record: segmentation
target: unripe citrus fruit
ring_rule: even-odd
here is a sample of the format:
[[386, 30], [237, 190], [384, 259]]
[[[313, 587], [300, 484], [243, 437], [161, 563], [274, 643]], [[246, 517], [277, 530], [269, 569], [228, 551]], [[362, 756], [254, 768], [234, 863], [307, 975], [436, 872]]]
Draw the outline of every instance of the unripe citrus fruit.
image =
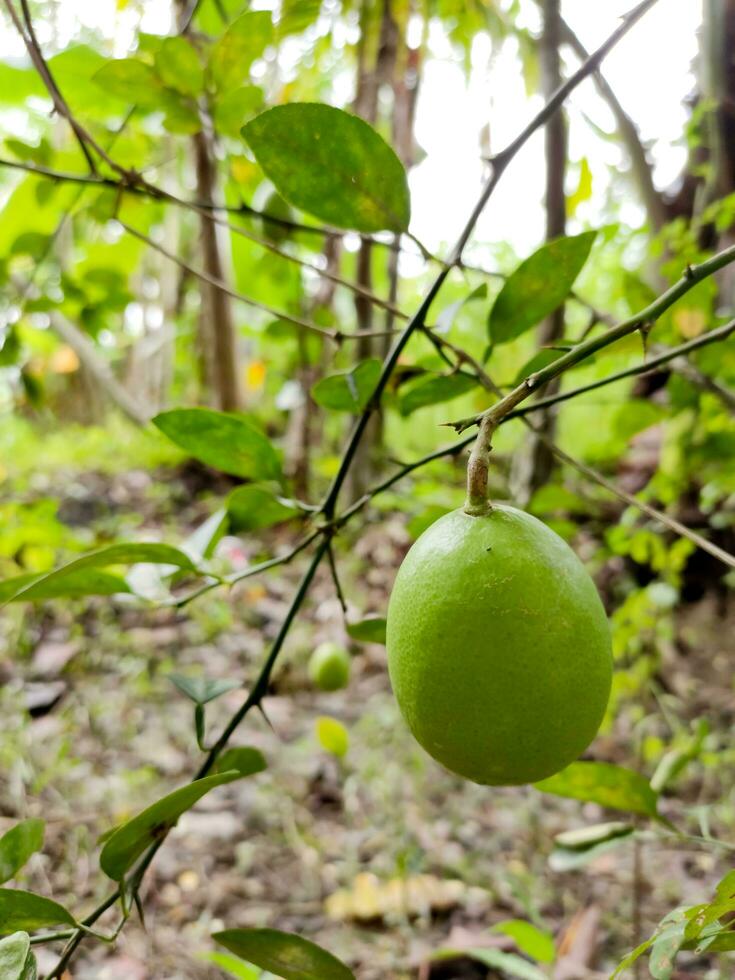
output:
[[459, 509], [440, 518], [412, 546], [397, 575], [387, 615], [387, 646], [390, 677], [401, 712], [418, 743], [448, 769], [481, 784], [510, 785], [537, 781], [562, 769], [584, 751], [596, 734], [608, 703], [612, 672], [611, 641], [606, 615], [593, 581], [568, 545], [541, 521], [512, 507], [495, 504], [487, 516], [473, 517]]
[[346, 650], [333, 642], [326, 642], [319, 645], [314, 651], [309, 661], [308, 668], [309, 676], [315, 686], [324, 691], [334, 691], [346, 687], [350, 677], [350, 656]]

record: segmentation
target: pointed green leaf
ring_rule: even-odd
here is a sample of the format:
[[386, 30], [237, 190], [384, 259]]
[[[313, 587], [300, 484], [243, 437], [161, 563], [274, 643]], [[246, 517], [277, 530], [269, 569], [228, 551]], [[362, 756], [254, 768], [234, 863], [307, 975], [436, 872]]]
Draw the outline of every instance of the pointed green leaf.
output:
[[271, 929], [232, 929], [213, 934], [214, 940], [243, 959], [285, 980], [355, 980], [353, 973], [333, 955], [310, 941], [296, 935]]
[[684, 935], [686, 923], [683, 913], [679, 916], [675, 913], [671, 913], [670, 922], [654, 939], [649, 958], [649, 969], [651, 977], [655, 980], [668, 980], [672, 977], [675, 959], [684, 941]]
[[236, 978], [236, 980], [260, 980], [262, 974], [260, 970], [249, 966], [241, 960], [230, 954], [213, 952], [203, 953], [201, 958], [219, 967], [229, 975]]
[[144, 62], [134, 58], [110, 60], [93, 75], [93, 81], [108, 94], [115, 96], [130, 104], [136, 103], [147, 108], [154, 108], [158, 105], [163, 88], [153, 68]]
[[224, 93], [215, 101], [213, 111], [213, 119], [216, 132], [236, 139], [240, 138], [242, 125], [262, 109], [264, 98], [264, 93], [260, 87], [248, 84]]
[[505, 343], [518, 337], [557, 309], [568, 296], [589, 254], [597, 232], [586, 232], [576, 236], [557, 239], [544, 245], [520, 265], [507, 279], [496, 299], [491, 311], [488, 323], [489, 341], [494, 345]]
[[208, 66], [209, 73], [219, 91], [226, 92], [247, 82], [249, 69], [253, 61], [262, 55], [273, 39], [273, 27], [270, 14], [266, 11], [248, 11], [235, 19], [212, 48]]
[[268, 766], [262, 752], [252, 747], [234, 747], [225, 751], [217, 763], [217, 771], [237, 771], [242, 778], [264, 771]]
[[556, 795], [596, 803], [601, 806], [653, 817], [657, 817], [657, 797], [646, 778], [634, 771], [613, 764], [600, 762], [575, 762], [557, 774], [534, 784], [537, 789]]
[[30, 946], [30, 938], [26, 932], [17, 932], [0, 941], [0, 977], [4, 980], [36, 980], [37, 973], [35, 957]]
[[130, 588], [123, 578], [103, 571], [83, 569], [76, 572], [71, 572], [62, 579], [43, 584], [40, 594], [26, 594], [32, 584], [46, 578], [43, 573], [22, 575], [0, 582], [0, 604], [12, 601], [23, 593], [22, 599], [50, 599], [62, 597], [69, 598], [90, 595], [109, 595], [131, 592]]
[[575, 214], [579, 205], [589, 200], [592, 196], [593, 182], [593, 175], [587, 158], [583, 157], [579, 166], [579, 176], [576, 190], [567, 198], [566, 205], [567, 214], [570, 218]]
[[438, 315], [436, 319], [435, 328], [435, 333], [445, 334], [449, 331], [453, 324], [458, 313], [468, 304], [480, 299], [486, 298], [487, 294], [487, 285], [483, 283], [467, 295], [445, 307]]
[[268, 487], [252, 484], [239, 487], [232, 491], [227, 498], [226, 508], [231, 530], [234, 534], [261, 529], [286, 521], [300, 512], [286, 500], [273, 493]]
[[366, 122], [342, 110], [316, 103], [296, 103], [271, 108], [243, 126], [243, 134], [265, 173], [288, 202], [331, 224], [356, 231], [375, 232], [382, 230], [406, 231], [410, 217], [410, 199], [405, 171], [394, 151]]
[[531, 358], [524, 363], [517, 373], [513, 383], [513, 387], [517, 386], [525, 379], [536, 372], [547, 366], [562, 355], [562, 351], [549, 349], [540, 349]]
[[204, 85], [204, 73], [196, 50], [190, 42], [181, 36], [165, 37], [155, 56], [155, 65], [157, 73], [165, 85], [185, 95], [196, 96], [202, 92]]
[[0, 839], [0, 884], [10, 880], [25, 864], [31, 855], [41, 849], [43, 845], [45, 824], [43, 820], [37, 819], [28, 819], [19, 823], [4, 834]]
[[463, 949], [443, 948], [432, 955], [432, 960], [438, 961], [463, 957], [468, 957], [493, 969], [520, 980], [548, 980], [547, 975], [538, 968], [517, 955], [490, 948], [471, 948]]
[[399, 410], [401, 415], [406, 416], [421, 408], [431, 405], [449, 401], [464, 394], [478, 386], [477, 378], [461, 373], [423, 377], [406, 388], [401, 394], [399, 400]]
[[183, 694], [191, 699], [194, 703], [203, 705], [240, 686], [242, 682], [232, 679], [210, 679], [203, 677], [190, 677], [172, 672], [168, 677], [172, 682]]
[[63, 906], [47, 898], [25, 891], [14, 889], [0, 888], [0, 934], [6, 934], [21, 930], [28, 931], [59, 925], [75, 925], [75, 919]]
[[240, 778], [240, 772], [226, 772], [196, 780], [172, 792], [118, 828], [107, 840], [101, 852], [100, 863], [103, 871], [113, 880], [120, 881], [142, 853], [153, 843], [167, 833], [176, 823], [181, 815], [212, 789]]
[[499, 932], [512, 938], [519, 950], [534, 960], [545, 963], [553, 963], [556, 953], [553, 935], [546, 930], [541, 929], [529, 922], [518, 919], [512, 919], [498, 923], [492, 927], [492, 932]]
[[176, 409], [159, 414], [152, 421], [166, 436], [195, 458], [213, 468], [239, 477], [255, 479], [280, 479], [281, 468], [278, 456], [271, 443], [254, 420], [247, 416], [217, 411], [205, 408]]
[[[95, 570], [106, 566], [145, 563], [169, 565], [191, 572], [198, 571], [190, 558], [178, 549], [168, 545], [156, 543], [135, 542], [115, 544], [85, 555], [57, 569], [33, 579], [7, 597], [6, 601], [44, 600], [57, 597], [99, 594], [110, 594], [110, 590], [126, 592], [131, 591], [124, 581]], [[122, 582], [122, 587], [116, 587], [117, 582]]]
[[369, 359], [362, 362], [350, 371], [339, 373], [323, 378], [312, 387], [311, 394], [314, 401], [326, 408], [336, 411], [360, 412], [365, 408], [374, 390], [381, 371], [381, 362], [377, 359]]
[[356, 623], [348, 624], [346, 628], [349, 636], [353, 639], [359, 642], [369, 642], [379, 644], [385, 644], [386, 640], [386, 619], [381, 617], [368, 617]]

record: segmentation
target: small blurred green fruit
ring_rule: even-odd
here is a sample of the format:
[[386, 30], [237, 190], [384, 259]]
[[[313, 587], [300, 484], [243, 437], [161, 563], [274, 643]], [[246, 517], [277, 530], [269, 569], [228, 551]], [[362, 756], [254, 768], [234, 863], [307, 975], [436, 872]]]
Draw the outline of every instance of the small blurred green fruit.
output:
[[593, 581], [568, 545], [541, 521], [511, 507], [495, 504], [489, 514], [476, 518], [459, 509], [444, 516], [423, 533], [410, 550], [397, 574], [387, 616], [387, 646], [390, 677], [399, 707], [415, 738], [431, 756], [455, 773], [481, 784], [510, 785], [535, 782], [562, 770], [587, 748], [601, 724], [609, 697], [612, 674], [611, 638], [606, 615]]
[[345, 687], [349, 684], [351, 666], [349, 653], [342, 647], [332, 642], [326, 642], [319, 645], [314, 651], [309, 661], [308, 668], [309, 677], [316, 687], [323, 691], [335, 691]]

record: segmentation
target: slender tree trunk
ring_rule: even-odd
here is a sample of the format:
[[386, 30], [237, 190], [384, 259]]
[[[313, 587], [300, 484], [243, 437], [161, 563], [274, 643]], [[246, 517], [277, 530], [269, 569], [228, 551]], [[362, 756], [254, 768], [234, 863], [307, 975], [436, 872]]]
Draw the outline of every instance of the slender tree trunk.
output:
[[[370, 3], [363, 2], [360, 21], [361, 36], [359, 41], [356, 92], [353, 106], [355, 113], [374, 126], [378, 117], [378, 97], [381, 84], [390, 81], [395, 57], [395, 26], [391, 14], [391, 0], [382, 0], [379, 19], [375, 18], [375, 10]], [[368, 430], [358, 448], [349, 478], [348, 492], [352, 500], [361, 497], [372, 478], [377, 450], [381, 442], [382, 424], [379, 413], [375, 413], [370, 421]], [[373, 291], [372, 259], [373, 249], [370, 241], [363, 237], [357, 257], [356, 282], [366, 290]], [[354, 300], [357, 330], [364, 333], [375, 330], [374, 306], [362, 295], [356, 294]], [[362, 337], [356, 343], [357, 360], [363, 360], [373, 356], [375, 349], [374, 338]]]
[[[545, 200], [546, 212], [546, 241], [566, 234], [566, 209], [565, 182], [567, 158], [567, 127], [565, 115], [558, 111], [545, 126], [546, 182]], [[526, 446], [517, 454], [511, 479], [514, 497], [520, 505], [525, 506], [535, 491], [546, 483], [554, 467], [554, 457], [546, 441], [531, 435]], [[562, 83], [560, 50], [561, 42], [561, 29], [560, 0], [543, 0], [544, 28], [540, 47], [543, 93], [547, 99]], [[538, 346], [550, 345], [564, 336], [565, 311], [563, 305], [548, 317], [538, 330]], [[556, 412], [548, 409], [543, 415], [540, 424], [541, 433], [549, 439], [553, 439], [556, 422]], [[558, 381], [553, 381], [544, 389], [543, 395], [551, 394], [558, 389]]]
[[[207, 379], [210, 385], [215, 406], [223, 411], [236, 411], [242, 406], [238, 371], [237, 344], [231, 297], [214, 285], [203, 283], [201, 287], [200, 342], [204, 354]], [[202, 129], [192, 137], [197, 183], [197, 193], [200, 200], [212, 201], [217, 199], [217, 183], [216, 164], [211, 137]], [[218, 226], [209, 216], [202, 215], [200, 221], [203, 266], [208, 275], [227, 282], [228, 277], [218, 236]]]

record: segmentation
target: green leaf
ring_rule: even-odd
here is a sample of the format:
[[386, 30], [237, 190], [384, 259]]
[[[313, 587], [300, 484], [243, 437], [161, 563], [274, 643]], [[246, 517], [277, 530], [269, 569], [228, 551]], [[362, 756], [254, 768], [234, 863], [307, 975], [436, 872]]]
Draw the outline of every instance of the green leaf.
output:
[[204, 72], [196, 50], [191, 43], [181, 36], [164, 38], [155, 56], [155, 67], [164, 84], [185, 95], [195, 96], [200, 94], [204, 87]]
[[517, 955], [490, 948], [473, 948], [461, 949], [445, 948], [439, 950], [431, 956], [432, 960], [437, 961], [464, 957], [468, 957], [489, 967], [521, 980], [548, 980], [547, 975], [536, 967]]
[[30, 938], [26, 932], [19, 931], [0, 941], [0, 976], [5, 980], [36, 980], [37, 973], [35, 957], [30, 946]]
[[20, 930], [29, 932], [40, 928], [61, 925], [75, 925], [75, 919], [63, 906], [51, 900], [29, 892], [15, 889], [0, 888], [0, 934], [7, 934]]
[[115, 830], [107, 840], [101, 852], [100, 861], [101, 868], [112, 880], [120, 881], [142, 853], [153, 843], [167, 833], [176, 823], [181, 815], [212, 789], [240, 778], [240, 773], [232, 771], [210, 776], [192, 782], [169, 794]]
[[222, 412], [204, 408], [176, 409], [159, 414], [152, 421], [166, 436], [196, 459], [215, 469], [239, 477], [255, 479], [280, 479], [281, 468], [278, 456], [271, 443], [256, 423], [248, 416]]
[[289, 520], [300, 512], [286, 500], [278, 496], [265, 486], [252, 484], [236, 488], [229, 495], [226, 502], [226, 508], [232, 533], [238, 533], [262, 529]]
[[349, 735], [345, 726], [335, 719], [327, 716], [317, 718], [315, 726], [318, 740], [324, 750], [339, 758], [345, 757], [349, 749]]
[[242, 125], [262, 109], [264, 98], [264, 93], [260, 87], [253, 85], [243, 85], [224, 94], [215, 101], [213, 112], [214, 127], [217, 133], [236, 139], [240, 138]]
[[494, 345], [508, 342], [520, 336], [558, 308], [568, 296], [576, 279], [587, 259], [597, 232], [585, 232], [576, 236], [557, 239], [544, 245], [520, 265], [505, 282], [492, 307], [488, 323], [489, 340]]
[[598, 824], [563, 832], [555, 836], [555, 845], [571, 850], [582, 851], [605, 841], [632, 834], [635, 828], [630, 824], [617, 821]]
[[[81, 557], [55, 570], [35, 578], [7, 597], [6, 601], [44, 600], [57, 597], [99, 594], [110, 594], [109, 590], [127, 592], [131, 591], [123, 581], [91, 569], [113, 565], [147, 563], [171, 565], [186, 571], [198, 572], [190, 558], [178, 549], [166, 544], [138, 542], [112, 545]], [[113, 588], [118, 580], [124, 586]]]
[[349, 636], [353, 639], [359, 642], [368, 642], [380, 644], [385, 644], [386, 640], [386, 619], [381, 617], [368, 617], [358, 622], [350, 624], [347, 624], [346, 630]]
[[637, 772], [610, 763], [596, 762], [575, 762], [554, 776], [534, 784], [538, 790], [556, 795], [596, 803], [601, 806], [657, 818], [657, 796], [646, 779]]
[[324, 221], [340, 227], [369, 233], [383, 230], [406, 231], [410, 218], [410, 199], [405, 171], [399, 159], [387, 143], [364, 121], [342, 110], [315, 103], [296, 103], [272, 108], [243, 126], [243, 134], [265, 173], [288, 202]]
[[19, 823], [4, 834], [0, 839], [0, 884], [14, 878], [16, 874], [25, 864], [31, 855], [41, 849], [43, 845], [45, 824], [43, 820], [37, 819], [28, 819]]
[[203, 705], [240, 686], [241, 681], [230, 679], [210, 679], [203, 677], [190, 677], [172, 672], [168, 677], [172, 682], [183, 694], [191, 699], [194, 703]]
[[540, 349], [527, 361], [523, 365], [517, 373], [512, 385], [514, 387], [531, 375], [547, 366], [562, 355], [562, 351], [549, 349]]
[[302, 33], [308, 27], [318, 19], [321, 9], [321, 0], [282, 0], [280, 7], [280, 14], [278, 24], [278, 34], [279, 40], [289, 35]]
[[491, 931], [501, 933], [512, 938], [519, 950], [534, 960], [545, 963], [552, 963], [556, 955], [553, 935], [546, 930], [541, 929], [529, 922], [517, 919], [512, 919], [501, 922], [493, 926]]
[[355, 980], [353, 973], [333, 955], [310, 941], [296, 935], [271, 929], [232, 929], [213, 934], [214, 940], [243, 959], [285, 980]]
[[554, 848], [549, 856], [549, 867], [556, 872], [565, 872], [579, 869], [606, 852], [614, 849], [632, 837], [635, 829], [630, 825], [614, 822], [567, 832], [557, 835]]
[[43, 594], [26, 595], [26, 591], [32, 584], [46, 578], [43, 573], [22, 575], [0, 582], [0, 605], [18, 598], [35, 599], [73, 598], [90, 595], [109, 595], [132, 592], [124, 578], [103, 571], [82, 569], [77, 572], [71, 572], [61, 580], [44, 584], [40, 590]]
[[336, 374], [323, 378], [312, 387], [311, 394], [314, 401], [326, 408], [336, 411], [360, 412], [365, 408], [374, 390], [381, 372], [381, 361], [373, 358], [363, 361], [350, 371]]
[[251, 747], [234, 747], [225, 751], [217, 762], [217, 772], [237, 771], [242, 778], [267, 770], [267, 764], [264, 756], [259, 750]]
[[212, 48], [208, 66], [209, 73], [218, 90], [225, 92], [242, 85], [247, 81], [249, 68], [254, 60], [262, 55], [266, 48], [273, 41], [273, 27], [270, 13], [266, 11], [249, 11], [235, 19]]
[[653, 940], [648, 939], [633, 950], [621, 961], [612, 975], [609, 980], [614, 980], [628, 969], [651, 947]]
[[219, 967], [230, 975], [240, 980], [259, 980], [262, 976], [261, 971], [256, 968], [252, 968], [235, 957], [229, 954], [214, 952], [209, 952], [201, 955], [203, 959]]
[[165, 90], [161, 96], [159, 108], [164, 112], [163, 126], [169, 132], [182, 135], [191, 135], [201, 130], [201, 119], [195, 104], [189, 98], [171, 90]]
[[130, 104], [136, 103], [144, 107], [152, 109], [158, 106], [162, 91], [162, 86], [153, 68], [144, 62], [134, 58], [126, 58], [109, 61], [93, 75], [93, 81], [109, 95], [113, 95]]
[[402, 416], [406, 416], [423, 407], [448, 401], [467, 393], [478, 385], [477, 378], [461, 373], [447, 375], [440, 375], [420, 379], [406, 388], [401, 394], [399, 401], [399, 411]]
[[435, 326], [435, 332], [441, 334], [446, 334], [452, 326], [458, 314], [467, 304], [487, 297], [487, 286], [484, 282], [467, 295], [445, 307], [437, 316]]
[[683, 913], [678, 909], [666, 917], [670, 922], [658, 934], [654, 939], [649, 959], [649, 970], [651, 977], [655, 980], [670, 980], [673, 973], [675, 959], [684, 941], [684, 935], [686, 923]]

